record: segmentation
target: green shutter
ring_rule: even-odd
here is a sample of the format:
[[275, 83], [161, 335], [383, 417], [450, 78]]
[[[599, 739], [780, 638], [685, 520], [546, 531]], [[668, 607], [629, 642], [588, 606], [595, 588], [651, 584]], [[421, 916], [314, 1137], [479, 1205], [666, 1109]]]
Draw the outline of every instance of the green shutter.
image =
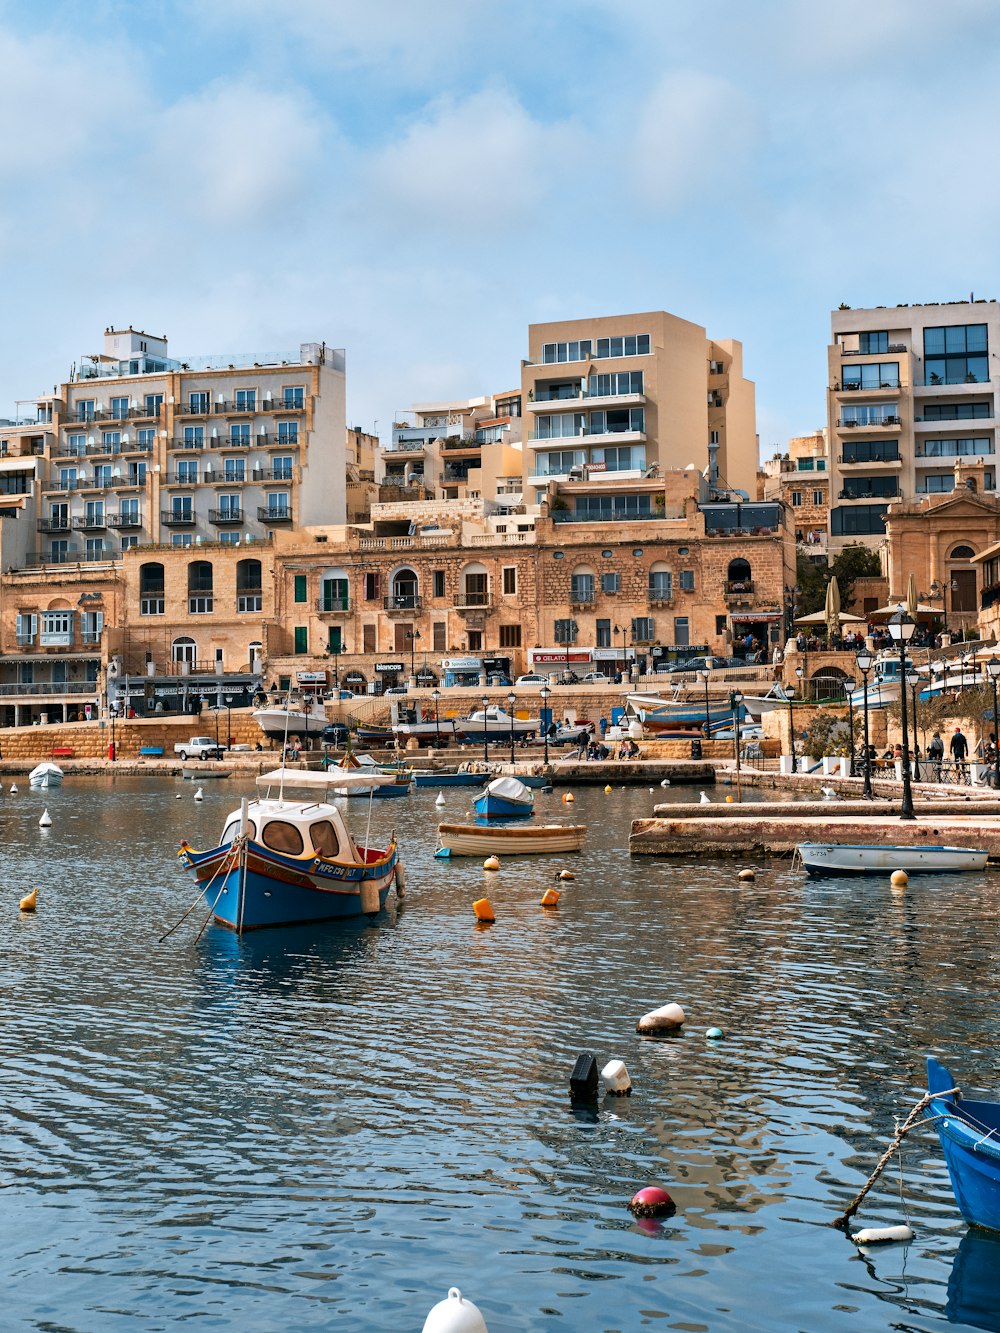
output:
[[297, 603], [305, 603], [307, 600], [307, 576], [303, 574], [294, 576], [294, 601]]
[[294, 651], [296, 655], [303, 655], [308, 653], [308, 628], [305, 626], [296, 626], [294, 629]]

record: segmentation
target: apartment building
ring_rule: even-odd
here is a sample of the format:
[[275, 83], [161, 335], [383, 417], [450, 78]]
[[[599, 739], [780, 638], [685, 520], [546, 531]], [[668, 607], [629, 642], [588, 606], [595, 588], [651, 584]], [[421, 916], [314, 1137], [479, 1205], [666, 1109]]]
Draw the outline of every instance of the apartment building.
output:
[[954, 489], [956, 460], [983, 459], [982, 483], [988, 492], [996, 490], [995, 429], [1000, 383], [997, 355], [1000, 350], [1000, 308], [995, 301], [970, 300], [945, 303], [856, 310], [842, 308], [832, 313], [832, 340], [828, 350], [828, 424], [830, 443], [830, 549], [834, 555], [849, 541], [877, 545], [884, 539], [886, 508], [895, 500], [912, 501]]
[[703, 327], [662, 311], [529, 325], [527, 359], [522, 362], [521, 398], [527, 421], [524, 439], [525, 498], [536, 503], [560, 493], [564, 482], [582, 482], [559, 510], [563, 521], [616, 521], [656, 517], [656, 475], [690, 466], [708, 475], [714, 490], [743, 490], [748, 498], [754, 493], [757, 464], [754, 387], [742, 374], [742, 345], [736, 341], [711, 341]]
[[417, 404], [393, 422], [391, 440], [381, 451], [380, 478], [385, 484], [419, 488], [416, 494], [442, 500], [484, 497], [489, 500], [512, 493], [508, 481], [517, 478], [516, 493], [521, 494], [521, 401], [519, 389], [460, 401]]
[[760, 499], [779, 502], [786, 506], [800, 552], [816, 561], [825, 563], [827, 557], [829, 513], [829, 446], [826, 429], [820, 429], [809, 435], [789, 438], [787, 449], [763, 463], [758, 490]]

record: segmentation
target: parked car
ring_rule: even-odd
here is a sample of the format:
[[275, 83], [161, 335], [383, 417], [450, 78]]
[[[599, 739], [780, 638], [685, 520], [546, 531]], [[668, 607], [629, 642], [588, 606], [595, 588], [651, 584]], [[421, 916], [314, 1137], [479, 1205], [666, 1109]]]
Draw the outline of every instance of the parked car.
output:
[[585, 683], [608, 684], [608, 677], [600, 672], [591, 672], [584, 675], [580, 678], [580, 683]]
[[174, 750], [181, 760], [186, 760], [190, 757], [196, 757], [202, 760], [223, 758], [223, 748], [207, 736], [196, 736], [186, 742], [182, 742], [174, 744]]
[[692, 673], [705, 669], [720, 669], [729, 665], [729, 659], [715, 656], [700, 656], [681, 661], [667, 668], [668, 673]]
[[517, 677], [516, 685], [536, 685], [540, 686], [548, 684], [548, 677], [537, 673], [528, 673]]
[[406, 686], [395, 685], [386, 687], [383, 693], [386, 695], [405, 695], [409, 692]]

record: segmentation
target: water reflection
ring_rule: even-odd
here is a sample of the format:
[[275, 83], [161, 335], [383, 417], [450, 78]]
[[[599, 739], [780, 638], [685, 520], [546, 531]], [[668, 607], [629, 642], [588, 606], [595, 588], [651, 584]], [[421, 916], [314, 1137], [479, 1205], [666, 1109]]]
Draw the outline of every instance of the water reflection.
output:
[[1000, 1333], [1000, 1236], [973, 1229], [964, 1236], [956, 1254], [949, 1279], [945, 1312], [949, 1322]]

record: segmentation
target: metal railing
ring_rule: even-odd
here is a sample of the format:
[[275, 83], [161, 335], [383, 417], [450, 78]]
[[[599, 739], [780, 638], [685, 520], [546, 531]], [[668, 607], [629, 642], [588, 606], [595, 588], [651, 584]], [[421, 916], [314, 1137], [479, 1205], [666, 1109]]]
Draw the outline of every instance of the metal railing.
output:
[[55, 695], [70, 694], [88, 694], [97, 699], [97, 685], [92, 682], [65, 681], [67, 682], [42, 682], [26, 684], [0, 684], [0, 696], [6, 697]]
[[283, 509], [272, 509], [268, 507], [258, 507], [257, 514], [258, 520], [262, 522], [290, 522], [294, 519], [291, 508]]
[[107, 526], [106, 516], [102, 513], [79, 516], [73, 518], [73, 528], [78, 530], [89, 531], [93, 531], [104, 530]]
[[422, 600], [419, 595], [398, 593], [383, 598], [383, 608], [388, 611], [410, 611], [422, 609]]
[[252, 480], [256, 482], [262, 481], [291, 483], [293, 479], [291, 469], [276, 468], [255, 468], [252, 472]]
[[234, 524], [240, 524], [244, 523], [246, 517], [244, 512], [239, 509], [226, 509], [222, 510], [210, 509], [208, 515], [210, 522], [217, 525]]
[[161, 521], [164, 525], [169, 527], [178, 526], [194, 526], [196, 520], [193, 510], [175, 510], [161, 511]]
[[36, 525], [37, 531], [45, 533], [54, 533], [65, 532], [70, 529], [70, 521], [68, 517], [64, 518], [53, 518], [51, 517], [38, 519]]
[[350, 611], [350, 598], [342, 596], [333, 596], [331, 597], [320, 597], [316, 602], [316, 611], [321, 614], [341, 613]]

